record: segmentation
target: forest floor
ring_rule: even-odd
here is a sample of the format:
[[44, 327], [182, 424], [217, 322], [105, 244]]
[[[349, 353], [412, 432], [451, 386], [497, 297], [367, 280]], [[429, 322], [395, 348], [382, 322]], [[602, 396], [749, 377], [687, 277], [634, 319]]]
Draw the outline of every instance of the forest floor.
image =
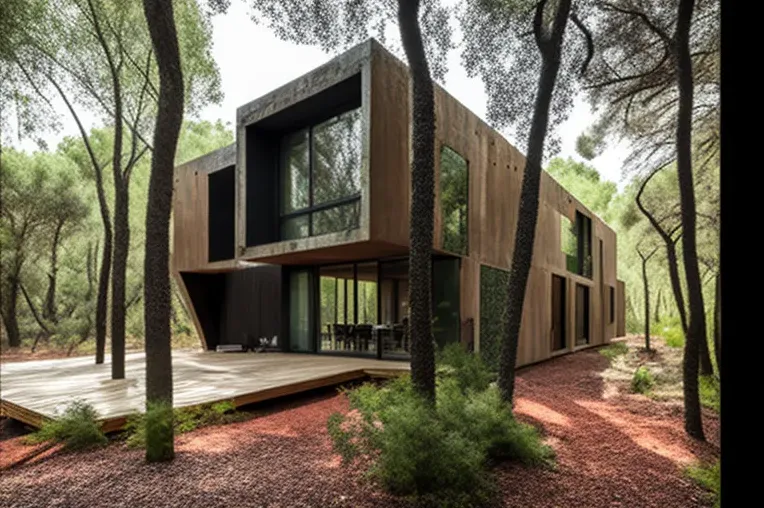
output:
[[[159, 506], [368, 507], [407, 506], [406, 502], [389, 497], [363, 480], [363, 471], [343, 467], [338, 456], [333, 453], [325, 424], [331, 412], [348, 410], [348, 399], [331, 388], [255, 406], [247, 420], [222, 426], [201, 428], [176, 438], [176, 460], [167, 464], [145, 465], [142, 450], [131, 450], [118, 440], [104, 448], [86, 452], [68, 453], [24, 445], [21, 426], [9, 421], [0, 422], [0, 507], [84, 506], [102, 507]], [[522, 370], [518, 373], [515, 412], [520, 419], [541, 427], [546, 440], [556, 449], [558, 467], [554, 470], [540, 470], [513, 464], [499, 465], [495, 470], [505, 507], [701, 507], [710, 506], [709, 496], [682, 473], [685, 467], [699, 460], [708, 461], [718, 458], [718, 415], [704, 408], [704, 421], [708, 443], [699, 443], [687, 437], [683, 429], [681, 399], [668, 395], [655, 398], [629, 393], [629, 384], [636, 364], [642, 361], [639, 338], [628, 338], [629, 352], [611, 361], [595, 349], [557, 358]], [[668, 351], [656, 340], [657, 356], [647, 359], [674, 370], [675, 351]]]

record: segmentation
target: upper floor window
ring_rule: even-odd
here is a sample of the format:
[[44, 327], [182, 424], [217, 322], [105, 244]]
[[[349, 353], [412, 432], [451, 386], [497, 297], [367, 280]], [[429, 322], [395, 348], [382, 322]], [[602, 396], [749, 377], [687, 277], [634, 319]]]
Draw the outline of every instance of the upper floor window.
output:
[[282, 138], [280, 152], [281, 220], [281, 240], [288, 240], [359, 228], [361, 185], [361, 110], [357, 108], [320, 123], [289, 134]]
[[588, 278], [592, 278], [592, 254], [591, 219], [580, 212], [576, 211], [576, 220], [574, 225], [566, 216], [561, 216], [561, 249], [566, 257], [566, 269], [571, 272]]
[[468, 251], [468, 166], [467, 161], [456, 152], [444, 145], [441, 151], [440, 170], [440, 188], [441, 218], [443, 237], [443, 249], [456, 254], [467, 255]]

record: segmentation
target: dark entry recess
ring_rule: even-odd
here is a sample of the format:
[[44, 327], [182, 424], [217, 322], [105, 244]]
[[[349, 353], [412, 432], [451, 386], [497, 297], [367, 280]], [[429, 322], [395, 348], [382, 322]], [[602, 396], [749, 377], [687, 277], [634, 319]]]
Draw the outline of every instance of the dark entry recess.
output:
[[553, 352], [561, 350], [566, 347], [566, 329], [565, 325], [566, 307], [566, 279], [557, 275], [552, 275], [552, 328], [551, 349]]
[[[280, 334], [281, 326], [281, 266], [265, 265], [226, 273], [205, 274], [199, 273], [180, 273], [187, 290], [206, 340], [207, 349], [214, 350], [218, 344], [239, 344], [256, 348], [259, 344], [259, 338], [264, 337], [270, 339]], [[280, 336], [277, 345], [283, 347]]]
[[234, 166], [230, 166], [224, 169], [208, 174], [208, 258], [210, 262], [233, 259], [235, 252], [234, 218], [235, 210], [235, 192], [234, 179], [235, 175]]
[[576, 284], [576, 299], [575, 303], [576, 309], [576, 333], [575, 346], [585, 345], [590, 343], [590, 322], [589, 318], [590, 312], [590, 291], [589, 287], [580, 284]]

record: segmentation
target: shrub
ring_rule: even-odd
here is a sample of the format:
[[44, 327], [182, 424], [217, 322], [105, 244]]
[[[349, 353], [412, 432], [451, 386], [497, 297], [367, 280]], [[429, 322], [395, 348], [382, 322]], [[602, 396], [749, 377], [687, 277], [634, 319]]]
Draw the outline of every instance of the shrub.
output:
[[173, 410], [171, 404], [164, 402], [148, 402], [145, 416], [143, 429], [146, 452], [146, 459], [150, 462], [161, 461], [171, 459], [174, 455]]
[[[335, 413], [329, 419], [327, 426], [336, 451], [341, 454], [346, 464], [358, 458], [369, 459], [373, 462], [368, 474], [388, 491], [397, 495], [413, 496], [420, 506], [484, 506], [491, 502], [496, 491], [487, 469], [491, 460], [512, 459], [528, 464], [549, 464], [553, 455], [551, 448], [542, 444], [537, 430], [515, 420], [508, 405], [503, 402], [496, 386], [488, 386], [482, 390], [473, 390], [463, 373], [455, 369], [438, 378], [435, 408], [421, 400], [414, 391], [409, 376], [400, 377], [380, 387], [368, 383], [347, 392], [352, 410], [346, 415]], [[475, 367], [465, 363], [467, 371]]]
[[551, 465], [554, 454], [552, 448], [544, 444], [539, 433], [533, 426], [516, 421], [509, 407], [501, 398], [499, 390], [496, 386], [492, 386], [481, 392], [474, 392], [467, 396], [461, 393], [454, 384], [442, 383], [439, 387], [437, 405], [438, 416], [448, 429], [464, 435], [485, 455], [486, 459], [494, 461], [510, 459], [529, 465]]
[[702, 405], [711, 409], [717, 412], [720, 410], [720, 390], [719, 381], [715, 376], [711, 375], [712, 376], [701, 376], [699, 379], [700, 400]]
[[720, 502], [721, 481], [720, 474], [720, 462], [718, 459], [714, 464], [690, 466], [685, 471], [686, 475], [693, 480], [700, 486], [706, 490], [710, 491], [714, 497], [714, 508], [720, 508]]
[[645, 394], [653, 387], [654, 383], [651, 373], [645, 366], [640, 366], [635, 372], [631, 384], [632, 392], [637, 393]]
[[668, 347], [676, 348], [680, 348], [684, 346], [684, 334], [682, 330], [681, 322], [678, 316], [674, 317], [666, 317], [657, 323], [654, 324], [654, 328], [663, 339]]
[[192, 431], [199, 427], [229, 423], [241, 420], [243, 415], [235, 410], [235, 406], [232, 401], [223, 401], [215, 403], [183, 408], [175, 408], [170, 415], [165, 414], [168, 408], [149, 407], [146, 414], [136, 413], [128, 417], [125, 427], [125, 432], [127, 436], [126, 443], [129, 447], [140, 448], [146, 447], [146, 427], [149, 421], [162, 427], [166, 427], [169, 420], [176, 435]]
[[28, 437], [27, 441], [32, 444], [48, 441], [62, 442], [65, 449], [75, 450], [91, 448], [106, 445], [108, 441], [97, 420], [97, 413], [91, 405], [82, 401], [76, 400], [66, 407], [62, 415], [53, 420], [49, 420], [44, 423], [41, 429]]
[[611, 360], [617, 357], [628, 353], [628, 346], [623, 342], [615, 342], [604, 348], [599, 349], [599, 353]]
[[480, 356], [469, 352], [462, 343], [451, 343], [438, 353], [437, 362], [437, 376], [441, 379], [455, 379], [463, 393], [469, 390], [481, 391], [486, 389], [496, 376], [489, 369]]

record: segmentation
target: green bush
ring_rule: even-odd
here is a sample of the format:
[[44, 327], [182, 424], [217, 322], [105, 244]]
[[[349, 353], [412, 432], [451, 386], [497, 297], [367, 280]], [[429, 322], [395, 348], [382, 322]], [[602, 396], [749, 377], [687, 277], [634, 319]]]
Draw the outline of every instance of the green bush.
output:
[[635, 372], [632, 379], [631, 386], [632, 392], [637, 393], [646, 394], [654, 386], [654, 381], [650, 372], [645, 366], [640, 366]]
[[91, 448], [107, 444], [108, 440], [104, 434], [97, 420], [97, 413], [92, 406], [82, 401], [76, 400], [65, 409], [62, 415], [53, 420], [46, 421], [40, 430], [30, 435], [26, 440], [31, 444], [52, 441], [63, 443], [65, 449], [75, 450]]
[[166, 414], [168, 408], [156, 406], [152, 409], [150, 405], [146, 414], [136, 413], [128, 417], [125, 427], [126, 443], [129, 447], [140, 448], [146, 447], [146, 427], [149, 421], [162, 428], [166, 427], [170, 421], [175, 434], [180, 434], [192, 431], [199, 427], [229, 423], [240, 420], [243, 415], [235, 410], [235, 406], [232, 401], [223, 401], [216, 403], [183, 408], [175, 408], [170, 415]]
[[657, 335], [660, 335], [664, 340], [668, 347], [676, 348], [680, 348], [684, 346], [684, 334], [682, 330], [680, 318], [678, 317], [667, 317], [652, 325]]
[[[370, 477], [391, 493], [414, 497], [420, 506], [485, 506], [494, 499], [495, 487], [487, 468], [493, 460], [511, 459], [534, 465], [550, 464], [553, 454], [550, 447], [543, 445], [536, 429], [515, 420], [508, 405], [502, 401], [498, 389], [482, 381], [475, 383], [468, 382], [465, 372], [481, 371], [471, 361], [458, 362], [441, 360], [441, 364], [451, 367], [438, 377], [435, 408], [421, 400], [414, 391], [409, 376], [403, 376], [381, 386], [368, 383], [347, 392], [352, 410], [346, 415], [332, 414], [327, 424], [335, 449], [347, 464], [359, 458], [371, 459]], [[483, 387], [480, 391], [473, 388], [472, 384]], [[452, 368], [457, 362], [462, 368]], [[451, 352], [458, 357], [461, 353]]]
[[615, 342], [604, 348], [599, 349], [600, 354], [612, 360], [617, 357], [628, 353], [628, 346], [623, 342]]
[[465, 394], [468, 390], [481, 391], [487, 389], [489, 385], [497, 377], [490, 370], [480, 356], [469, 352], [462, 343], [451, 343], [437, 353], [437, 378], [442, 379], [454, 379], [460, 388]]
[[711, 409], [717, 412], [720, 410], [720, 388], [718, 379], [712, 375], [710, 376], [701, 376], [699, 379], [700, 400], [702, 405]]
[[543, 443], [541, 437], [536, 429], [515, 419], [509, 407], [501, 398], [499, 389], [494, 385], [480, 392], [472, 392], [466, 396], [454, 382], [442, 382], [439, 386], [437, 397], [437, 414], [447, 429], [466, 436], [471, 443], [482, 452], [486, 459], [494, 461], [505, 460], [513, 460], [529, 465], [552, 465], [554, 456], [553, 449]]
[[714, 464], [691, 466], [685, 470], [686, 475], [697, 483], [698, 485], [712, 493], [714, 498], [714, 508], [720, 508], [721, 479], [720, 462], [718, 459]]
[[171, 404], [164, 402], [149, 402], [147, 405], [147, 410], [145, 415], [143, 428], [146, 453], [146, 459], [150, 462], [157, 462], [172, 459], [174, 455], [173, 410]]

